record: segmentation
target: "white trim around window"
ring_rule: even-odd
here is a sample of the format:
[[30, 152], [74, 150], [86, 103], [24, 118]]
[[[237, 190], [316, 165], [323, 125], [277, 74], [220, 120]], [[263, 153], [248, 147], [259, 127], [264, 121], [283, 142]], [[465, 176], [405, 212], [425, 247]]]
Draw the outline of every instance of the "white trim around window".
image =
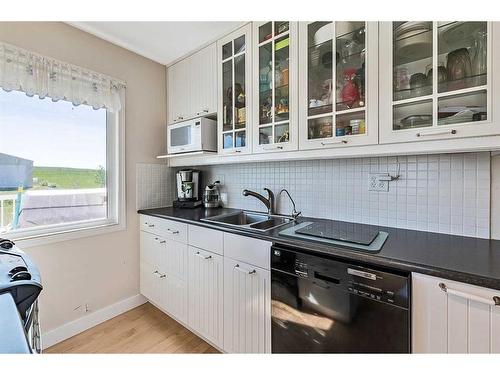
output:
[[107, 172], [106, 177], [108, 204], [108, 215], [107, 219], [46, 226], [37, 228], [10, 232], [2, 235], [13, 240], [21, 248], [26, 248], [99, 235], [126, 230], [126, 195], [125, 172], [125, 89], [120, 92], [122, 106], [120, 111], [114, 113], [107, 111]]

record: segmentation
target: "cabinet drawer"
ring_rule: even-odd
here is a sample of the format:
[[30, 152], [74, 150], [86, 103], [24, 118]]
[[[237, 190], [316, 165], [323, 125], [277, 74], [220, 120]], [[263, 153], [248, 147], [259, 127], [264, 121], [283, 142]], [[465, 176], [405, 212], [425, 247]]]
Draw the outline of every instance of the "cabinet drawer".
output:
[[183, 243], [187, 243], [187, 224], [166, 219], [144, 215], [141, 215], [140, 222], [140, 226], [141, 230], [161, 236], [166, 239], [177, 241]]
[[227, 257], [257, 266], [267, 270], [270, 270], [270, 250], [272, 243], [267, 241], [249, 238], [249, 237], [242, 236], [226, 233], [224, 233], [224, 255]]
[[188, 225], [189, 237], [189, 245], [216, 253], [217, 254], [223, 255], [224, 239], [222, 231], [202, 227], [194, 225]]

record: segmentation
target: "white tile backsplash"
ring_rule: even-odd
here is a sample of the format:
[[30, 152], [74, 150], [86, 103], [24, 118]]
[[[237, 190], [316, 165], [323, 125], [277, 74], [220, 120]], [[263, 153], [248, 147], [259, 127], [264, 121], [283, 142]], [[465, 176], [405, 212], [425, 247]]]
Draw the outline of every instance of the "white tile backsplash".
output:
[[154, 164], [138, 163], [136, 166], [137, 185], [136, 192], [136, 208], [139, 209], [155, 208], [160, 207], [171, 206], [174, 199], [175, 193], [173, 189], [173, 183], [175, 175], [175, 171], [164, 164]]
[[[303, 161], [292, 161], [204, 166], [199, 168], [204, 172], [204, 182], [211, 181], [223, 176], [225, 183], [220, 192], [227, 193], [228, 207], [241, 208], [263, 211], [265, 207], [257, 199], [242, 196], [241, 191], [246, 188], [263, 193], [262, 189], [267, 186], [277, 194], [283, 188], [287, 188], [304, 216], [308, 216], [427, 231], [486, 238], [490, 237], [490, 152], [477, 153], [405, 156]], [[382, 173], [397, 174], [399, 168], [400, 177], [398, 181], [389, 182], [389, 192], [368, 191], [368, 173]], [[291, 213], [291, 206], [286, 195], [277, 197], [279, 213]], [[173, 176], [172, 180], [170, 192], [174, 187]]]

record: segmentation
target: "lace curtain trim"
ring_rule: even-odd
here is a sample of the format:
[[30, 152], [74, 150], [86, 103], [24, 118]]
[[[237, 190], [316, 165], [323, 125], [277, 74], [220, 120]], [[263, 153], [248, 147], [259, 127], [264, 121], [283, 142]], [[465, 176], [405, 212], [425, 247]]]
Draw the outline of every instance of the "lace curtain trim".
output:
[[125, 88], [125, 83], [121, 81], [99, 73], [32, 52], [0, 42], [0, 87], [7, 91], [15, 90], [24, 92], [29, 96], [37, 95], [42, 99], [49, 97], [54, 101], [63, 100], [70, 101], [76, 106], [83, 104], [91, 106], [95, 109], [105, 108], [111, 112], [118, 112], [121, 108], [120, 92]]

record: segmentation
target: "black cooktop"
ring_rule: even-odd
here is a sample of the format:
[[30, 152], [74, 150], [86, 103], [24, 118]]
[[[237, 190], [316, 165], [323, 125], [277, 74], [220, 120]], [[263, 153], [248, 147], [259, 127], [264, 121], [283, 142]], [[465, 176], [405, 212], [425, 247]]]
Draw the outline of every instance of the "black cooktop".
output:
[[378, 230], [366, 225], [354, 223], [340, 222], [315, 222], [297, 230], [294, 232], [301, 234], [316, 237], [353, 243], [364, 245], [370, 245], [380, 232]]

